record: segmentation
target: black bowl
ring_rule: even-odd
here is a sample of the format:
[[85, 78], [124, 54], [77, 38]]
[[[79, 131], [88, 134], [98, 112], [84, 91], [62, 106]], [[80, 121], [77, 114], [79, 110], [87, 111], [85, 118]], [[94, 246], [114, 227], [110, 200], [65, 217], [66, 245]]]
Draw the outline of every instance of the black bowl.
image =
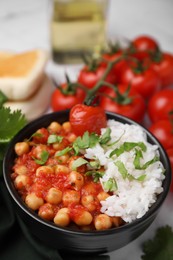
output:
[[[13, 139], [9, 145], [3, 164], [3, 174], [7, 188], [11, 196], [17, 211], [29, 228], [32, 233], [44, 243], [52, 247], [64, 251], [69, 252], [90, 254], [95, 253], [103, 253], [119, 249], [135, 239], [143, 233], [151, 224], [157, 215], [168, 193], [171, 180], [171, 170], [168, 158], [163, 148], [153, 135], [144, 128], [145, 132], [147, 133], [148, 141], [152, 144], [157, 144], [159, 148], [160, 158], [166, 171], [165, 174], [166, 177], [163, 183], [164, 190], [158, 197], [156, 202], [143, 217], [126, 225], [104, 231], [78, 231], [67, 228], [61, 228], [50, 222], [42, 219], [34, 212], [27, 207], [20, 197], [10, 177], [15, 156], [14, 147], [15, 143], [23, 140], [29, 137], [40, 127], [47, 127], [51, 122], [57, 120], [60, 124], [68, 120], [69, 115], [69, 111], [64, 111], [47, 114], [30, 123], [19, 132]], [[111, 113], [107, 113], [107, 118], [116, 120], [123, 123], [134, 124], [138, 124], [133, 121], [125, 117]]]

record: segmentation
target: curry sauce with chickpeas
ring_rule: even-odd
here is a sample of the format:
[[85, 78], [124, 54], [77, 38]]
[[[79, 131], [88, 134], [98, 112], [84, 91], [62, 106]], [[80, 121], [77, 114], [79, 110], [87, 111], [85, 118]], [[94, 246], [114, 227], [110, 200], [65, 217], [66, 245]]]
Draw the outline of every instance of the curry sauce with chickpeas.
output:
[[[46, 220], [51, 221], [56, 225], [64, 227], [76, 227], [83, 230], [103, 230], [122, 225], [124, 221], [119, 217], [111, 217], [100, 212], [101, 204], [99, 203], [111, 195], [111, 192], [105, 192], [102, 187], [99, 181], [99, 177], [95, 173], [95, 178], [90, 174], [91, 170], [84, 161], [83, 155], [76, 147], [75, 143], [78, 137], [72, 132], [70, 122], [66, 122], [61, 125], [57, 122], [53, 122], [46, 128], [39, 128], [29, 139], [16, 143], [15, 148], [16, 156], [11, 177], [18, 192], [23, 200], [29, 208], [37, 212], [40, 217]], [[99, 167], [99, 175], [103, 171], [102, 167]]]

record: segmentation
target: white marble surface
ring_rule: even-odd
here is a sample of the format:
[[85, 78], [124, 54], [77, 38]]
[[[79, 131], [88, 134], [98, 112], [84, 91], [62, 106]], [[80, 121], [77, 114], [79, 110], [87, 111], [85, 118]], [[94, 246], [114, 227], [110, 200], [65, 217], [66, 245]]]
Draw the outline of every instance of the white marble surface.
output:
[[[163, 50], [173, 52], [173, 32], [172, 28], [173, 22], [173, 0], [111, 0], [108, 15], [108, 35], [112, 38], [116, 38], [122, 36], [130, 39], [140, 34], [151, 34], [159, 41]], [[51, 0], [12, 0], [0, 0], [0, 51], [5, 51], [3, 50], [20, 52], [34, 48], [43, 48], [50, 51], [50, 33], [49, 26], [52, 2]], [[125, 247], [109, 254], [111, 260], [126, 260], [128, 259], [139, 260], [142, 253], [141, 248], [141, 243], [146, 240], [153, 237], [155, 231], [158, 226], [162, 226], [168, 224], [173, 227], [173, 194], [169, 194], [158, 216], [151, 226], [136, 240]], [[76, 68], [67, 66], [65, 67], [53, 64], [50, 60], [46, 69], [48, 73], [58, 76], [59, 79], [63, 79], [64, 71], [68, 69], [71, 74], [71, 77], [75, 77], [76, 73]]]

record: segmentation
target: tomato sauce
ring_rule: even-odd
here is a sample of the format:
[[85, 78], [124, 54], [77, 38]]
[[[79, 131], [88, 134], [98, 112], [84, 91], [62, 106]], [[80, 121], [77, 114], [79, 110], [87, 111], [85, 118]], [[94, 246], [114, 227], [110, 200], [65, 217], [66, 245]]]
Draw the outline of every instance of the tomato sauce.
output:
[[[37, 212], [39, 216], [47, 221], [52, 221], [55, 225], [64, 226], [75, 226], [81, 229], [94, 230], [96, 218], [100, 213], [101, 205], [100, 201], [108, 197], [110, 195], [104, 191], [99, 181], [94, 181], [93, 177], [86, 174], [87, 170], [87, 166], [85, 164], [73, 169], [73, 162], [79, 159], [83, 159], [83, 155], [79, 152], [76, 156], [73, 148], [73, 143], [71, 139], [75, 140], [75, 136], [70, 129], [69, 124], [65, 124], [68, 128], [57, 123], [59, 131], [52, 129], [50, 124], [47, 128], [40, 128], [27, 140], [21, 141], [20, 146], [22, 153], [18, 154], [18, 142], [15, 146], [16, 156], [12, 170], [11, 178], [22, 199], [23, 199], [27, 206]], [[113, 218], [109, 217], [111, 225], [114, 223]]]

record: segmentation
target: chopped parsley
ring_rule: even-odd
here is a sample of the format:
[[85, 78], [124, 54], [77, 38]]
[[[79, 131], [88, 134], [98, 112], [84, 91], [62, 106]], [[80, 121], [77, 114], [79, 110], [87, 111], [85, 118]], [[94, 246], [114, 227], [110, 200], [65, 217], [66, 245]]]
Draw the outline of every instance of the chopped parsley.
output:
[[111, 139], [111, 135], [110, 137], [111, 131], [110, 127], [109, 129], [108, 127], [105, 132], [101, 137], [100, 135], [99, 143], [102, 145], [107, 144]]
[[140, 158], [144, 158], [143, 157], [141, 150], [139, 150], [135, 149], [135, 157], [133, 163], [134, 163], [135, 169], [144, 170], [146, 169], [152, 164], [159, 160], [159, 158], [160, 157], [156, 156], [152, 159], [148, 161], [143, 165], [140, 164]]
[[58, 151], [55, 153], [55, 157], [62, 156], [68, 153], [72, 150], [72, 147], [66, 147], [65, 149]]
[[[27, 123], [27, 121], [25, 117], [20, 110], [15, 110], [17, 111], [12, 112], [10, 108], [1, 107], [0, 105], [0, 117], [1, 121], [0, 128], [0, 166], [2, 169], [2, 163], [7, 147], [8, 144], [11, 140]], [[1, 104], [1, 106], [5, 99], [0, 94]]]
[[114, 156], [115, 154], [117, 157], [121, 155], [122, 153], [131, 151], [133, 148], [138, 147], [143, 151], [145, 152], [147, 148], [146, 149], [146, 145], [142, 142], [125, 142], [118, 148], [117, 148], [110, 153], [110, 157]]
[[72, 166], [72, 170], [75, 170], [79, 167], [83, 165], [88, 163], [89, 162], [81, 157], [80, 157], [78, 158], [77, 159], [73, 161]]
[[48, 158], [49, 158], [49, 154], [48, 151], [44, 150], [43, 150], [40, 157], [42, 158], [38, 159], [37, 159], [33, 157], [34, 161], [38, 164], [43, 165], [46, 163]]
[[54, 134], [50, 134], [52, 135], [49, 135], [47, 142], [49, 144], [58, 143], [62, 142], [63, 138], [64, 137]]
[[126, 168], [125, 167], [124, 163], [120, 161], [116, 161], [115, 164], [117, 166], [118, 170], [121, 174], [124, 180], [125, 179], [126, 179], [128, 175], [128, 172]]
[[115, 191], [119, 188], [118, 187], [116, 180], [114, 178], [110, 178], [105, 182], [103, 182], [103, 186], [106, 191], [114, 192]]
[[155, 234], [154, 238], [144, 242], [142, 245], [143, 254], [141, 257], [142, 260], [155, 260], [153, 259], [162, 260], [172, 260], [173, 258], [173, 231], [171, 227], [167, 225], [157, 229]]
[[99, 138], [99, 136], [97, 134], [93, 133], [89, 134], [89, 133], [87, 130], [83, 135], [82, 137], [76, 137], [78, 138], [74, 141], [73, 146], [73, 148], [75, 152], [75, 154], [78, 154], [80, 150], [81, 150], [94, 147], [98, 142]]
[[103, 177], [104, 173], [105, 172], [93, 170], [92, 171], [88, 171], [85, 173], [87, 177], [88, 176], [92, 176], [93, 177], [93, 181], [96, 182], [98, 182], [101, 177]]
[[21, 112], [20, 110], [17, 110], [13, 112], [12, 113], [10, 108], [6, 108], [2, 107], [1, 109], [0, 107], [0, 117], [1, 121], [0, 128], [0, 144], [8, 143], [18, 132], [21, 129], [26, 125], [27, 121], [25, 117]]

